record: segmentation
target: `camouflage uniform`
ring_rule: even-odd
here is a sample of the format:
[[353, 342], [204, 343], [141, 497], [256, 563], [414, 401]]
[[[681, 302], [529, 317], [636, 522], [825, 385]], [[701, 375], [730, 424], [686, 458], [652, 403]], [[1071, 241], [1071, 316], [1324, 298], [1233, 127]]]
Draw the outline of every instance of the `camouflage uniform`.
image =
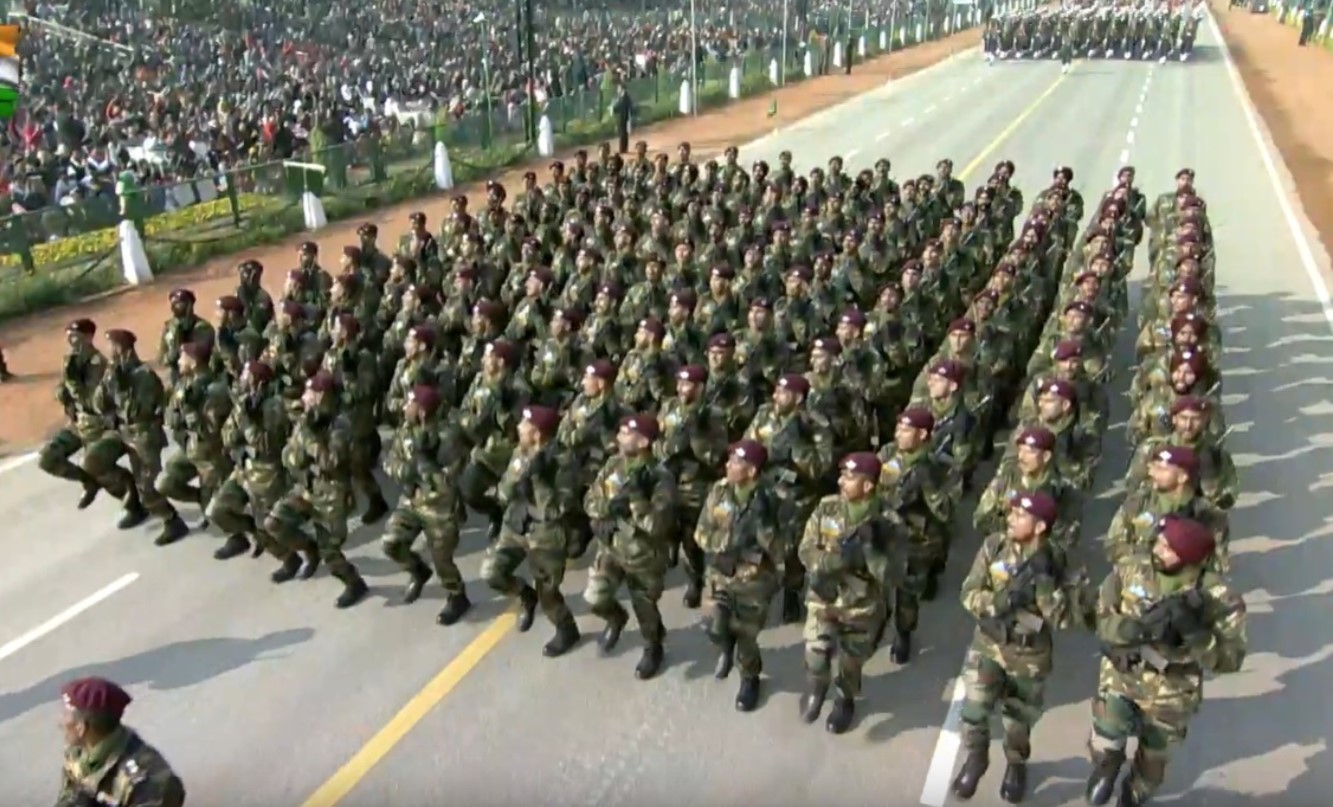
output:
[[[140, 360], [134, 350], [135, 336], [126, 330], [107, 331], [107, 338], [114, 346], [113, 359], [94, 395], [94, 408], [113, 425], [97, 442], [87, 448], [85, 467], [102, 488], [125, 501], [125, 516], [118, 526], [123, 530], [142, 524], [151, 514], [164, 520], [163, 530], [155, 541], [159, 546], [173, 543], [188, 533], [188, 528], [170, 503], [156, 489], [156, 479], [161, 470], [161, 454], [166, 445], [163, 417], [167, 396], [161, 381], [154, 371]], [[128, 457], [130, 465], [128, 473], [117, 464], [121, 457]]]
[[678, 394], [664, 401], [658, 416], [663, 435], [654, 444], [654, 455], [676, 482], [677, 520], [672, 536], [672, 555], [682, 554], [688, 581], [683, 603], [689, 608], [697, 608], [701, 601], [705, 568], [704, 552], [694, 541], [694, 527], [699, 521], [701, 508], [727, 449], [728, 438], [726, 426], [719, 414], [704, 401], [701, 393], [707, 378], [706, 370], [698, 365], [687, 365], [676, 372]]
[[739, 664], [742, 683], [735, 703], [739, 711], [751, 711], [757, 703], [759, 678], [762, 671], [762, 658], [757, 639], [766, 625], [771, 602], [781, 583], [780, 571], [788, 553], [779, 538], [779, 509], [769, 490], [757, 481], [768, 454], [756, 441], [740, 441], [730, 451], [731, 461], [749, 466], [740, 470], [751, 472], [748, 481], [738, 484], [725, 479], [713, 484], [705, 500], [692, 538], [708, 558], [707, 584], [713, 605], [709, 628], [710, 637], [722, 652], [715, 672], [720, 679], [729, 675], [733, 660]]
[[232, 461], [234, 470], [213, 497], [205, 513], [207, 518], [230, 536], [227, 544], [214, 554], [217, 559], [226, 559], [247, 551], [251, 547], [246, 535], [253, 535], [258, 551], [266, 550], [284, 564], [271, 575], [274, 582], [284, 582], [294, 577], [300, 564], [299, 557], [273, 538], [261, 525], [288, 487], [288, 476], [284, 467], [282, 453], [292, 429], [285, 402], [279, 397], [274, 369], [266, 364], [253, 360], [247, 364], [242, 374], [240, 389], [222, 432], [222, 442]]
[[1229, 532], [1227, 514], [1213, 507], [1198, 491], [1197, 483], [1199, 460], [1194, 451], [1188, 447], [1179, 445], [1164, 445], [1150, 462], [1161, 466], [1170, 487], [1158, 487], [1157, 483], [1130, 492], [1115, 515], [1106, 537], [1106, 553], [1113, 564], [1131, 555], [1143, 552], [1156, 538], [1166, 517], [1170, 515], [1184, 516], [1203, 523], [1212, 531], [1217, 548], [1210, 553], [1210, 562], [1216, 570], [1225, 573], [1229, 570]]
[[107, 421], [96, 408], [94, 396], [108, 368], [108, 360], [90, 343], [96, 327], [90, 319], [72, 321], [65, 330], [71, 346], [63, 364], [61, 381], [56, 389], [56, 398], [64, 410], [67, 424], [39, 452], [39, 468], [52, 476], [82, 484], [84, 492], [79, 503], [80, 510], [88, 507], [102, 487], [88, 469], [86, 452], [81, 466], [71, 462], [71, 457], [99, 441], [107, 430]]
[[194, 313], [196, 298], [193, 292], [187, 289], [174, 289], [169, 296], [173, 316], [164, 323], [159, 345], [158, 362], [167, 369], [170, 382], [174, 386], [178, 376], [178, 364], [181, 350], [184, 345], [193, 342], [199, 343], [212, 342], [214, 337], [214, 327]]
[[[533, 405], [523, 409], [522, 420], [537, 435], [531, 443], [525, 443], [521, 435], [497, 486], [497, 499], [504, 509], [499, 536], [482, 563], [481, 576], [494, 591], [520, 600], [519, 632], [531, 629], [537, 606], [556, 629], [554, 637], [543, 647], [543, 655], [554, 658], [571, 650], [581, 634], [560, 590], [570, 547], [579, 537], [569, 519], [579, 511], [578, 491], [580, 484], [576, 466], [566, 460], [554, 439], [560, 421], [556, 410]], [[532, 585], [514, 574], [525, 559], [528, 563]]]
[[223, 444], [223, 428], [231, 412], [232, 400], [228, 386], [207, 368], [213, 350], [208, 343], [188, 343], [181, 351], [196, 367], [189, 375], [181, 373], [172, 392], [166, 410], [166, 421], [171, 430], [181, 435], [183, 442], [179, 442], [182, 452], [173, 456], [166, 462], [164, 471], [157, 483], [157, 491], [169, 500], [196, 504], [206, 511], [211, 499], [232, 472], [232, 461]]
[[[320, 561], [327, 563], [333, 576], [343, 583], [344, 589], [336, 601], [337, 608], [347, 608], [359, 602], [368, 592], [368, 587], [355, 567], [344, 555], [343, 548], [348, 536], [347, 521], [351, 501], [354, 431], [351, 423], [339, 413], [338, 381], [331, 373], [320, 371], [307, 383], [307, 396], [318, 395], [320, 400], [309, 397], [305, 413], [299, 418], [282, 454], [283, 464], [289, 472], [293, 486], [279, 501], [265, 520], [265, 529], [289, 549], [306, 554], [306, 563], [299, 574], [303, 578], [311, 577]], [[303, 527], [313, 521], [315, 540], [304, 534]]]
[[1026, 792], [1026, 763], [1031, 753], [1030, 736], [1043, 708], [1045, 683], [1052, 669], [1053, 630], [1067, 623], [1068, 605], [1063, 587], [1058, 583], [1059, 567], [1043, 533], [1035, 529], [1053, 524], [1058, 513], [1055, 500], [1040, 492], [1020, 492], [1011, 507], [1026, 516], [1021, 527], [1011, 518], [1008, 530], [987, 537], [961, 587], [962, 605], [978, 623], [964, 666], [965, 697], [961, 715], [961, 732], [966, 758], [953, 786], [956, 796], [970, 798], [989, 764], [990, 720], [998, 708], [1005, 730], [1003, 745], [1008, 766], [1000, 792], [1007, 802], [1018, 803]]
[[72, 747], [66, 751], [56, 807], [81, 807], [94, 804], [113, 804], [125, 807], [182, 807], [185, 803], [185, 790], [182, 782], [159, 751], [147, 743], [133, 730], [121, 725], [92, 748]]
[[[905, 410], [898, 418], [895, 440], [884, 448], [879, 455], [882, 464], [880, 487], [885, 503], [902, 521], [907, 534], [905, 580], [893, 591], [892, 606], [895, 638], [890, 651], [892, 660], [899, 665], [909, 662], [911, 651], [911, 637], [918, 626], [920, 603], [935, 598], [938, 578], [946, 566], [950, 545], [953, 503], [948, 494], [948, 466], [928, 450], [934, 422], [928, 411], [920, 408]], [[902, 433], [910, 428], [915, 433], [909, 436]], [[924, 445], [916, 445], [915, 440], [924, 440]]]
[[[594, 614], [608, 623], [600, 640], [604, 652], [614, 648], [629, 617], [615, 596], [622, 584], [628, 588], [631, 604], [646, 646], [635, 673], [641, 679], [653, 678], [660, 669], [666, 632], [658, 608], [669, 558], [669, 532], [675, 525], [675, 485], [668, 472], [655, 462], [647, 446], [641, 455], [621, 453], [610, 458], [587, 491], [583, 508], [591, 520], [599, 543], [583, 596]], [[627, 436], [652, 443], [660, 431], [656, 421], [648, 416], [635, 415], [622, 428], [622, 442]]]
[[803, 633], [808, 690], [801, 703], [802, 717], [808, 724], [819, 718], [830, 684], [835, 684], [835, 703], [826, 725], [831, 733], [841, 734], [850, 727], [854, 714], [854, 702], [861, 692], [863, 666], [876, 649], [877, 638], [882, 635], [888, 589], [898, 583], [891, 554], [896, 538], [896, 522], [873, 491], [882, 471], [879, 460], [871, 453], [852, 454], [842, 463], [844, 477], [864, 483], [866, 498], [852, 501], [840, 494], [821, 498], [806, 523], [797, 555], [810, 576], [806, 600], [807, 615]]
[[1093, 769], [1088, 779], [1089, 803], [1099, 805], [1108, 801], [1126, 757], [1128, 739], [1138, 736], [1138, 750], [1121, 788], [1120, 806], [1141, 807], [1162, 784], [1173, 748], [1185, 739], [1190, 721], [1201, 705], [1203, 673], [1225, 674], [1240, 671], [1246, 652], [1246, 610], [1244, 601], [1207, 567], [1213, 541], [1204, 524], [1172, 517], [1163, 528], [1159, 543], [1168, 546], [1180, 566], [1164, 570], [1155, 546], [1152, 555], [1135, 555], [1116, 565], [1101, 586], [1097, 607], [1096, 633], [1104, 645], [1096, 698], [1093, 703], [1089, 750]]
[[[411, 577], [403, 597], [404, 604], [416, 602], [434, 570], [446, 594], [446, 603], [436, 620], [443, 625], [454, 625], [470, 608], [463, 577], [455, 561], [465, 510], [457, 494], [456, 481], [461, 464], [459, 446], [452, 444], [438, 417], [444, 398], [436, 387], [418, 384], [407, 395], [406, 406], [420, 414], [415, 418], [405, 417], [393, 434], [385, 468], [386, 474], [400, 485], [401, 495], [389, 518], [381, 543], [385, 555], [397, 563]], [[412, 548], [414, 541], [424, 533], [431, 561], [429, 567]]]

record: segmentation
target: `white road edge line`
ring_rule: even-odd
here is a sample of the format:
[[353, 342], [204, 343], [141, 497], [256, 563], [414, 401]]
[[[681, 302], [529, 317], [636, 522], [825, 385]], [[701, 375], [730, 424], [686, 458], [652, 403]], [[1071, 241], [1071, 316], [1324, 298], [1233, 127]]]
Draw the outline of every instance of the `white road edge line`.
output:
[[929, 765], [919, 803], [928, 807], [944, 807], [949, 795], [954, 766], [961, 743], [960, 727], [961, 715], [966, 689], [961, 673], [953, 682], [950, 705]]
[[902, 120], [902, 125], [906, 126], [911, 124], [915, 121], [915, 117], [909, 117]]
[[890, 137], [891, 135], [891, 131], [886, 130], [875, 137], [876, 142], [880, 142]]
[[[1128, 163], [1129, 157], [1129, 153], [1128, 149], [1123, 149], [1119, 156], [1119, 162], [1122, 166]], [[1114, 176], [1111, 182], [1114, 182], [1116, 178]]]
[[14, 470], [38, 459], [40, 454], [37, 452], [32, 452], [25, 454], [16, 456], [0, 461], [0, 474]]
[[1279, 175], [1274, 148], [1270, 146], [1252, 101], [1245, 88], [1230, 50], [1210, 9], [1206, 9], [1209, 27], [1220, 48], [1233, 88], [1242, 108], [1251, 134], [1257, 146], [1271, 184], [1279, 203], [1280, 209], [1287, 223], [1303, 267], [1318, 299], [1324, 316], [1333, 329], [1333, 304], [1328, 287], [1321, 273], [1313, 250]]
[[94, 607], [135, 582], [141, 577], [136, 571], [125, 575], [20, 636], [0, 646], [0, 661], [13, 655], [70, 622], [84, 612]]

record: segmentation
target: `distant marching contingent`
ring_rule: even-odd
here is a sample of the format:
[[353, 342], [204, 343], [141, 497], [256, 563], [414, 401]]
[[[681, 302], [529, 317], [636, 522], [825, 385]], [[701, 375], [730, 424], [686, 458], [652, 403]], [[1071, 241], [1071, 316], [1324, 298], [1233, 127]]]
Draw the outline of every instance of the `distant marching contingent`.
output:
[[[636, 154], [552, 163], [548, 184], [531, 172], [513, 203], [497, 182], [475, 215], [462, 195], [436, 233], [419, 212], [393, 255], [380, 250], [372, 223], [323, 270], [315, 243], [301, 245], [276, 301], [263, 289], [263, 265], [242, 262], [236, 292], [218, 299], [215, 324], [200, 317], [192, 291], [176, 289], [158, 350], [166, 381], [141, 358], [135, 333], [109, 329], [100, 352], [92, 320], [68, 323], [69, 353], [56, 394], [69, 423], [40, 453], [40, 468], [81, 487], [81, 509], [105, 493], [123, 503], [123, 530], [160, 518], [159, 546], [190, 533], [175, 504], [197, 505], [226, 537], [215, 557], [271, 556], [274, 583], [311, 579], [322, 564], [343, 584], [335, 605], [353, 607], [369, 590], [344, 548], [360, 494], [362, 524], [382, 522], [382, 551], [402, 567], [408, 603], [435, 577], [447, 595], [438, 623], [457, 624], [471, 606], [455, 557], [469, 509], [490, 526], [481, 582], [517, 603], [521, 633], [542, 613], [555, 629], [542, 654], [562, 657], [582, 640], [560, 586], [570, 565], [593, 549], [584, 598], [602, 626], [596, 643], [608, 652], [634, 617], [643, 642], [636, 678], [658, 674], [667, 637], [658, 606], [671, 567], [683, 566], [685, 606], [705, 609], [719, 680], [739, 670], [738, 711], [758, 707], [763, 659], [758, 640], [775, 599], [782, 622], [804, 624], [806, 685], [799, 711], [837, 733], [852, 727], [865, 662], [884, 644], [896, 665], [909, 664], [920, 606], [933, 599], [951, 550], [963, 549], [955, 519], [968, 491], [980, 492], [971, 520], [982, 539], [959, 596], [976, 623], [966, 664], [962, 763], [952, 790], [970, 799], [988, 767], [992, 718], [1004, 723], [1002, 798], [1017, 804], [1028, 794], [1027, 763], [1058, 629], [1084, 627], [1100, 637], [1103, 654], [1091, 716], [1087, 799], [1130, 807], [1149, 801], [1201, 701], [1203, 675], [1237, 672], [1245, 656], [1245, 603], [1227, 587], [1228, 510], [1237, 499], [1235, 468], [1224, 442], [1212, 229], [1192, 171], [1181, 169], [1175, 187], [1148, 202], [1126, 166], [1089, 215], [1067, 166], [1027, 205], [1005, 160], [969, 195], [945, 158], [933, 173], [895, 181], [887, 158], [851, 176], [840, 157], [799, 176], [788, 153], [744, 170], [733, 147], [719, 161], [695, 162], [686, 143], [674, 162], [638, 143]], [[1138, 307], [1127, 495], [1101, 545], [1112, 569], [1097, 589], [1087, 579], [1080, 520], [1107, 429], [1114, 342], [1132, 314], [1127, 278], [1146, 234], [1150, 269]], [[128, 696], [88, 683], [70, 697], [124, 708]], [[1009, 425], [995, 475], [985, 484], [975, 475]], [[65, 793], [77, 793], [84, 758], [72, 751]], [[1139, 742], [1117, 791], [1131, 736]]]
[[1113, 58], [1130, 60], [1185, 61], [1192, 55], [1198, 28], [1206, 12], [1201, 3], [1175, 6], [1145, 2], [1132, 4], [1048, 7], [1001, 12], [990, 19], [983, 35], [984, 51], [988, 60], [1025, 59], [1059, 59], [1066, 63], [1074, 58]]

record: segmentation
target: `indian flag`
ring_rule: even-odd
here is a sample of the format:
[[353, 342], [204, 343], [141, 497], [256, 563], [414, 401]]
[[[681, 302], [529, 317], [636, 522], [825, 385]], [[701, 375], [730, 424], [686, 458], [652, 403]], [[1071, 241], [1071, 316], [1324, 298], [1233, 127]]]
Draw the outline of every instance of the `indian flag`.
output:
[[19, 98], [20, 66], [18, 51], [20, 36], [19, 25], [0, 25], [0, 119], [7, 119], [13, 116]]

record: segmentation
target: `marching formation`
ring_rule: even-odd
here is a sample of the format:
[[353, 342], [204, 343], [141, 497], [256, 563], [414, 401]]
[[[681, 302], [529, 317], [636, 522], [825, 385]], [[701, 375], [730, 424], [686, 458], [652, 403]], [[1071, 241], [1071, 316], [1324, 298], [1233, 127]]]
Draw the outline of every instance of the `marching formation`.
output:
[[988, 59], [1031, 59], [1058, 58], [1066, 62], [1073, 58], [1120, 58], [1132, 60], [1186, 61], [1191, 54], [1204, 10], [1201, 5], [1181, 4], [1177, 6], [1142, 2], [1104, 5], [1045, 7], [1030, 10], [1003, 12], [991, 18], [983, 35], [984, 48]]
[[[958, 798], [971, 798], [987, 769], [992, 715], [1004, 723], [1003, 798], [1017, 804], [1027, 793], [1026, 763], [1059, 628], [1091, 627], [1104, 643], [1092, 723], [1089, 801], [1103, 805], [1113, 796], [1131, 734], [1139, 744], [1118, 804], [1146, 803], [1201, 696], [1201, 674], [1236, 671], [1245, 655], [1244, 603], [1226, 588], [1226, 509], [1235, 499], [1235, 473], [1223, 443], [1211, 230], [1190, 171], [1150, 206], [1126, 167], [1089, 215], [1066, 167], [1027, 204], [1005, 160], [970, 195], [945, 158], [934, 173], [895, 181], [887, 158], [852, 177], [838, 157], [800, 177], [787, 154], [744, 170], [733, 147], [718, 161], [696, 162], [685, 143], [676, 161], [638, 151], [552, 164], [546, 185], [532, 172], [516, 200], [492, 182], [485, 209], [473, 212], [462, 195], [434, 233], [423, 214], [391, 255], [368, 223], [327, 272], [313, 242], [302, 245], [277, 300], [264, 291], [259, 263], [242, 262], [236, 292], [217, 301], [217, 323], [201, 318], [190, 290], [176, 289], [158, 349], [166, 381], [141, 358], [135, 333], [110, 329], [99, 351], [93, 321], [73, 321], [59, 397], [69, 423], [41, 452], [40, 468], [82, 487], [81, 509], [105, 493], [123, 502], [123, 530], [157, 517], [163, 546], [191, 532], [176, 504], [197, 505], [225, 537], [215, 557], [272, 556], [274, 583], [311, 578], [322, 564], [343, 584], [336, 607], [353, 607], [368, 588], [343, 548], [351, 520], [383, 524], [382, 551], [401, 566], [409, 604], [435, 578], [447, 596], [437, 622], [454, 625], [472, 606], [455, 555], [469, 510], [489, 526], [482, 583], [518, 602], [520, 632], [541, 613], [555, 629], [542, 654], [564, 656], [582, 639], [561, 587], [568, 567], [592, 550], [584, 599], [603, 624], [596, 643], [610, 651], [633, 619], [644, 642], [636, 678], [659, 673], [667, 638], [658, 606], [671, 567], [683, 567], [687, 608], [705, 607], [720, 679], [738, 672], [737, 710], [757, 708], [764, 659], [758, 642], [775, 599], [783, 622], [804, 624], [806, 684], [800, 718], [841, 734], [852, 725], [865, 662], [885, 643], [895, 664], [910, 663], [919, 610], [937, 596], [966, 492], [980, 492], [972, 522], [984, 537], [960, 593], [977, 624], [968, 658]], [[1084, 572], [1080, 506], [1103, 450], [1115, 335], [1131, 321], [1127, 278], [1146, 232], [1153, 265], [1138, 314], [1140, 359], [1128, 436], [1138, 445], [1124, 504], [1103, 544], [1113, 567], [1098, 591]], [[993, 479], [976, 475], [1010, 425]]]

